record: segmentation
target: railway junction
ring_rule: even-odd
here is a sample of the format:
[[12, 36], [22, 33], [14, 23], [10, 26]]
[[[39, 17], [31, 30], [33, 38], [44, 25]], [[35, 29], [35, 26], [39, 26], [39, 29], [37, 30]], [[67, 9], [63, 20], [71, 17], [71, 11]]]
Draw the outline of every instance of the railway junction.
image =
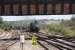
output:
[[[31, 40], [32, 34], [30, 34], [30, 32], [23, 32], [24, 34], [23, 35], [25, 36], [25, 39], [23, 45], [21, 47], [20, 38], [10, 38], [10, 35], [6, 33], [6, 34], [0, 34], [0, 37], [2, 37], [3, 35], [4, 39], [2, 38], [2, 39], [0, 39], [0, 50], [13, 50], [14, 49], [14, 50], [75, 50], [75, 41], [74, 41], [75, 39], [74, 38], [66, 38], [66, 37], [61, 37], [61, 36], [51, 36], [51, 35], [47, 35], [47, 34], [40, 32], [38, 34], [35, 35], [37, 37], [37, 44], [36, 45], [32, 45], [32, 40]], [[4, 35], [7, 35], [7, 37], [4, 37]], [[11, 35], [12, 35], [12, 34]], [[12, 37], [12, 36], [11, 37]]]

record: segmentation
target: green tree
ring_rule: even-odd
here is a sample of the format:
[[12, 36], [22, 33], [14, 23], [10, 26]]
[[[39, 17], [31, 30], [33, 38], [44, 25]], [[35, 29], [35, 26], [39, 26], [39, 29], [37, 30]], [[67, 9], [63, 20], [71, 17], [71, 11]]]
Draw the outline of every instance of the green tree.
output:
[[71, 21], [75, 21], [75, 16], [72, 16]]
[[0, 23], [3, 23], [3, 19], [4, 18], [0, 17]]

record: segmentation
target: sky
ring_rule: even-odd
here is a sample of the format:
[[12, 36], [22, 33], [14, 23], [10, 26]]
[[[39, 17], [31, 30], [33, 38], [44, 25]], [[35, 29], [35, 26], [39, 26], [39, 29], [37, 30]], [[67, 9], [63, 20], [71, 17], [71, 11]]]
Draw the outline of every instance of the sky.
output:
[[67, 20], [71, 19], [72, 15], [35, 15], [31, 16], [0, 16], [2, 17], [4, 21], [11, 21], [24, 20], [32, 20], [37, 19], [35, 20], [42, 19], [56, 19], [54, 20], [62, 19]]

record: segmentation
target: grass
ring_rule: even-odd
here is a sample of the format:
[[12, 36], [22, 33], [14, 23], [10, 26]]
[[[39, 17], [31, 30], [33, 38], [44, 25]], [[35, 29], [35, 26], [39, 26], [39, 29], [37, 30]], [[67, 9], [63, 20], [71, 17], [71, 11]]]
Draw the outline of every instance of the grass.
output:
[[56, 34], [62, 35], [66, 37], [75, 37], [75, 29], [73, 30], [60, 24], [61, 25], [54, 24], [50, 24], [52, 25], [48, 25], [47, 28], [44, 29], [49, 31], [47, 32], [56, 32]]

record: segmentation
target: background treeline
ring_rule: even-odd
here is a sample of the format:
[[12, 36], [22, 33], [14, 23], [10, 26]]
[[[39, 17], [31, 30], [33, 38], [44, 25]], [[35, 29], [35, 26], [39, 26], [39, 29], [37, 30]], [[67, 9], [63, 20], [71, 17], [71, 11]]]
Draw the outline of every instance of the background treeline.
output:
[[52, 32], [56, 34], [61, 35], [68, 37], [75, 37], [75, 17], [72, 17], [71, 20], [61, 20], [60, 24], [55, 24], [55, 23], [47, 25], [47, 30], [50, 32]]
[[[75, 17], [73, 17], [69, 20], [62, 20], [64, 19], [60, 20], [56, 20], [50, 19], [46, 20], [48, 19], [38, 20], [39, 24], [40, 31], [47, 32], [51, 33], [55, 35], [60, 35], [68, 37], [75, 37]], [[28, 20], [14, 21], [3, 21], [2, 17], [0, 17], [0, 29], [4, 30], [5, 31], [16, 30], [29, 31], [29, 27], [30, 29], [29, 25], [30, 26], [29, 24], [34, 20]]]
[[31, 21], [25, 20], [21, 21], [23, 20], [19, 21], [3, 21], [3, 19], [4, 18], [0, 17], [0, 29], [4, 30], [4, 31], [17, 30], [28, 30], [30, 28], [28, 28]]

